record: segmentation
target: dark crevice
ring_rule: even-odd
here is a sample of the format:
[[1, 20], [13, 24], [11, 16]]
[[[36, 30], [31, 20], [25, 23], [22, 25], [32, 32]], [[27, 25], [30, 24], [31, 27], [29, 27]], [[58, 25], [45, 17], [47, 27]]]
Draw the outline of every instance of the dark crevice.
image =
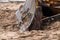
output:
[[[31, 25], [30, 25], [30, 27], [28, 28], [29, 30], [44, 30], [47, 29], [47, 26], [44, 24], [44, 22], [38, 20], [41, 20], [42, 18], [39, 19], [39, 17], [41, 17], [41, 15], [39, 14], [41, 10], [38, 8], [37, 12], [36, 11], [35, 17]], [[53, 12], [50, 7], [44, 7], [44, 6], [42, 6], [42, 17], [44, 16], [45, 19], [46, 17], [50, 17], [50, 16], [57, 15], [54, 13]], [[38, 16], [38, 13], [40, 16]], [[38, 17], [37, 17], [38, 16]], [[45, 26], [44, 25], [45, 25]]]

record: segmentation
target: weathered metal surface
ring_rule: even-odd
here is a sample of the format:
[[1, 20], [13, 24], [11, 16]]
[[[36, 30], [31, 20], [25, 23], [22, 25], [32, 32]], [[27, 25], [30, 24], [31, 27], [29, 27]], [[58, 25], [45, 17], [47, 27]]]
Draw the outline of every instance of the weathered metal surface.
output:
[[[30, 25], [31, 24], [34, 17], [35, 9], [35, 0], [26, 0], [25, 4], [16, 11], [21, 10], [17, 13], [16, 13], [18, 21], [18, 24], [19, 22], [20, 24], [20, 32], [21, 32], [25, 31]], [[22, 21], [22, 22], [21, 24], [20, 22]]]

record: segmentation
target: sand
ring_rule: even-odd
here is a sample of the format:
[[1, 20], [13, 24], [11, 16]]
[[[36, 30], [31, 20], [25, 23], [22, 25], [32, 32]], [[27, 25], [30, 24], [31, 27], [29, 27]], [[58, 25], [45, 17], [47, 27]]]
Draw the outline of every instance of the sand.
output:
[[60, 40], [60, 22], [58, 21], [57, 21], [53, 23], [49, 26], [50, 28], [49, 29], [41, 30], [36, 30], [26, 31], [22, 33], [19, 31], [19, 27], [17, 27], [16, 22], [17, 24], [17, 19], [15, 13], [15, 12], [17, 9], [17, 7], [18, 9], [20, 5], [24, 3], [0, 3], [0, 40]]

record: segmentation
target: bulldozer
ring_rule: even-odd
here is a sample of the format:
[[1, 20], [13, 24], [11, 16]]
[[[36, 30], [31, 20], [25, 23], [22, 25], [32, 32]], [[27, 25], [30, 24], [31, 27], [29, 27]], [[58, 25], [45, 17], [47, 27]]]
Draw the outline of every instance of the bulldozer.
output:
[[[43, 26], [46, 25], [48, 24], [46, 23], [52, 23], [50, 22], [60, 20], [60, 13], [59, 15], [60, 11], [60, 0], [26, 0], [24, 5], [20, 6], [20, 7], [21, 8], [17, 9], [16, 14], [16, 16], [18, 20], [18, 24], [20, 27], [20, 32], [23, 32], [27, 30], [33, 30], [31, 29], [36, 30], [43, 29], [45, 28]], [[42, 27], [41, 25], [42, 25], [43, 25]], [[22, 15], [23, 15], [23, 16], [22, 17]]]
[[[28, 31], [33, 30], [43, 30], [48, 27], [43, 27], [53, 22], [54, 21], [60, 20], [60, 13], [59, 15], [60, 11], [60, 0], [25, 0], [23, 5], [22, 5], [18, 8], [17, 9], [15, 15], [16, 13], [16, 16], [17, 20], [18, 20], [16, 24], [18, 24], [16, 25], [21, 28], [20, 29], [19, 31], [21, 32], [25, 32], [23, 31], [30, 30]], [[17, 0], [13, 1], [15, 0], [6, 0], [6, 1], [2, 0], [0, 1], [3, 2], [1, 1], [5, 2], [9, 2], [8, 1], [11, 2], [17, 2], [15, 3], [19, 2], [18, 3], [20, 2]], [[20, 0], [20, 1], [21, 1], [22, 0]]]

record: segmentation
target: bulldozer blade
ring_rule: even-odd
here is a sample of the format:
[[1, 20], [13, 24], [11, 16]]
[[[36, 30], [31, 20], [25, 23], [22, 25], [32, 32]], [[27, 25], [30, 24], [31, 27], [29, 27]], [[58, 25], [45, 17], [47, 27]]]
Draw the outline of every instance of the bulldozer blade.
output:
[[[23, 32], [27, 30], [27, 28], [30, 26], [31, 23], [32, 23], [34, 17], [34, 14], [35, 14], [35, 0], [26, 0], [23, 6], [22, 6], [22, 8], [20, 8], [16, 11], [16, 15], [18, 20], [18, 24], [19, 24], [20, 30], [18, 31]], [[28, 14], [31, 14], [31, 16], [29, 16]], [[20, 24], [22, 24], [20, 25]], [[21, 23], [22, 22], [22, 23]], [[20, 23], [20, 24], [19, 23]]]

